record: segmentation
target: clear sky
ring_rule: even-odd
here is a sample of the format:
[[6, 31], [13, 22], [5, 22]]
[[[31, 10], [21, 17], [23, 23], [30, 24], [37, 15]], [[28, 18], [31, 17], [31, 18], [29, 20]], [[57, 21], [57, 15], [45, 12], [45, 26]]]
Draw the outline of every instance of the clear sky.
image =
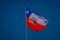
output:
[[45, 17], [48, 21], [48, 23], [45, 29], [38, 32], [33, 31], [28, 28], [28, 40], [60, 40], [60, 4], [59, 0], [0, 0], [0, 40], [26, 40], [26, 37], [25, 33], [26, 35], [26, 30], [25, 17], [25, 9], [24, 11], [25, 5], [33, 12], [40, 16], [41, 16]]

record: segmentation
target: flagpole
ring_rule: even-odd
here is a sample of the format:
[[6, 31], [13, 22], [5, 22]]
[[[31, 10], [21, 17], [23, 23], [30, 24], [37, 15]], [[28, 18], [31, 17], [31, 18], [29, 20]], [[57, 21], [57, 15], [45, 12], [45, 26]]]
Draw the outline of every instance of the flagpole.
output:
[[26, 30], [26, 40], [28, 40], [28, 33], [26, 21], [26, 6], [25, 8], [25, 18]]

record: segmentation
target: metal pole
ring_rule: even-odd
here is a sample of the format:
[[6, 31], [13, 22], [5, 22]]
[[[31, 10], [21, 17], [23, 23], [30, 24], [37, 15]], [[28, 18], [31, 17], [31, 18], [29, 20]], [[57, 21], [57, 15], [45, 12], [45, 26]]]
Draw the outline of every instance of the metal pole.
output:
[[28, 40], [28, 33], [26, 21], [26, 6], [25, 8], [25, 18], [26, 30], [26, 40]]

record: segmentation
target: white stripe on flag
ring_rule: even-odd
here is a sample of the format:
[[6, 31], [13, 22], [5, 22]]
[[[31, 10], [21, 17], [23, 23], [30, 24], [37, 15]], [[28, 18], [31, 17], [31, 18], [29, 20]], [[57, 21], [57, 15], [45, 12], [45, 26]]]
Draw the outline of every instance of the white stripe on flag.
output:
[[36, 14], [32, 13], [29, 18], [32, 18], [34, 20], [35, 18], [35, 21], [39, 24], [46, 25], [47, 23], [46, 24], [45, 20], [48, 21], [46, 19], [42, 17], [43, 18], [39, 18]]

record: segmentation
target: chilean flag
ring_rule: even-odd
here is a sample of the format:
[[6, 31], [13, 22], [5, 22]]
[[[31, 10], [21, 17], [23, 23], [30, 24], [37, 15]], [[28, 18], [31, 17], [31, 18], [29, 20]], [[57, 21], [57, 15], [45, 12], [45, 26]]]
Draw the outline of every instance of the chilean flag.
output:
[[26, 26], [30, 28], [32, 30], [36, 31], [43, 30], [45, 28], [48, 21], [43, 17], [42, 16], [38, 16], [30, 10], [27, 8], [26, 9]]

